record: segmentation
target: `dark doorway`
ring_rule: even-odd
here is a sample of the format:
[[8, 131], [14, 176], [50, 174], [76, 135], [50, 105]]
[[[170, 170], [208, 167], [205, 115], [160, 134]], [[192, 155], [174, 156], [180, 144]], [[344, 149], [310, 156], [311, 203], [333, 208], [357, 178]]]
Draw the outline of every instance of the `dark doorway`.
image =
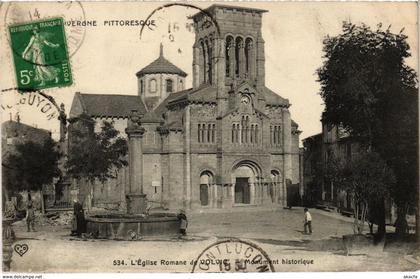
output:
[[250, 189], [249, 182], [248, 184], [249, 178], [247, 177], [238, 177], [237, 179], [236, 177], [235, 190], [235, 203], [239, 203], [248, 204], [250, 203]]
[[287, 179], [286, 181], [287, 197], [287, 205], [288, 207], [297, 206], [301, 206], [299, 190], [299, 183], [293, 184], [292, 184], [290, 180]]
[[200, 187], [200, 201], [202, 206], [207, 206], [208, 204], [208, 185], [206, 184], [201, 184]]

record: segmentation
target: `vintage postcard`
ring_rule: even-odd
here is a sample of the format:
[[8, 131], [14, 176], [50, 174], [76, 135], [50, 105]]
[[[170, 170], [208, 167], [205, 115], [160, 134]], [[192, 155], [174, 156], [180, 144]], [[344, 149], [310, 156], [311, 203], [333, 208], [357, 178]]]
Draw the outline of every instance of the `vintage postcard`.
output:
[[193, 273], [402, 271], [411, 279], [420, 267], [420, 242], [418, 156], [418, 10], [417, 2], [129, 2], [19, 2], [0, 3], [0, 87], [1, 93], [2, 245], [4, 274], [97, 273]]

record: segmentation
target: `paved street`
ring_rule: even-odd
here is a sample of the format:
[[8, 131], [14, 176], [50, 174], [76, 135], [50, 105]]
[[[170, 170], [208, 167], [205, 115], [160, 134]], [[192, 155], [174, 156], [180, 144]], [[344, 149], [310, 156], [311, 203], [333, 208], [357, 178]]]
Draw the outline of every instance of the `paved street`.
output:
[[[303, 208], [267, 210], [246, 208], [239, 212], [236, 208], [228, 213], [215, 212], [209, 213], [195, 213], [189, 216], [190, 223], [186, 239], [170, 238], [151, 238], [139, 241], [85, 240], [69, 237], [69, 228], [61, 226], [38, 228], [38, 232], [26, 233], [23, 221], [14, 226], [18, 240], [17, 244], [27, 243], [30, 250], [21, 257], [14, 252], [12, 266], [12, 271], [55, 272], [68, 272], [72, 271], [85, 272], [148, 272], [167, 271], [190, 272], [192, 268], [191, 262], [207, 247], [219, 240], [230, 237], [234, 237], [249, 241], [261, 247], [273, 261], [279, 261], [273, 265], [276, 271], [347, 271], [414, 270], [420, 268], [404, 259], [403, 254], [388, 251], [384, 252], [381, 248], [373, 248], [366, 254], [347, 256], [343, 248], [341, 235], [352, 233], [351, 219], [336, 214], [313, 210], [314, 233], [310, 235], [302, 235]], [[132, 265], [137, 259], [157, 261], [157, 265], [148, 265], [144, 266]], [[313, 260], [313, 264], [288, 264], [284, 260]], [[185, 265], [172, 265], [166, 262], [173, 260], [186, 261]]]

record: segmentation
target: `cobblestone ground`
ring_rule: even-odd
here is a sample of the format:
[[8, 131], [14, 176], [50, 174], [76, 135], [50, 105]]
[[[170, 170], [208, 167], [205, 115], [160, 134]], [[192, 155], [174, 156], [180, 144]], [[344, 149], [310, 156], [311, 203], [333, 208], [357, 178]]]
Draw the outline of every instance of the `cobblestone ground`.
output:
[[[81, 239], [69, 237], [69, 228], [61, 226], [51, 226], [38, 228], [38, 232], [26, 233], [23, 221], [14, 226], [17, 238], [16, 244], [28, 243], [29, 249], [22, 257], [14, 253], [11, 267], [13, 272], [191, 272], [192, 268], [191, 262], [207, 247], [219, 240], [233, 237], [252, 242], [264, 250], [273, 262], [276, 271], [402, 271], [418, 270], [418, 266], [406, 260], [404, 253], [399, 250], [389, 251], [374, 247], [359, 254], [347, 256], [343, 247], [342, 235], [352, 233], [351, 218], [343, 217], [335, 213], [328, 213], [316, 210], [312, 211], [314, 233], [310, 235], [303, 235], [303, 208], [269, 210], [250, 208], [235, 209], [228, 213], [213, 212], [189, 214], [188, 236], [182, 240], [176, 237], [166, 238], [150, 238], [139, 241], [121, 241]], [[151, 263], [156, 260], [156, 265], [136, 265], [138, 258]], [[314, 262], [311, 264], [302, 264], [303, 260]], [[181, 261], [176, 264], [168, 262], [176, 260]]]

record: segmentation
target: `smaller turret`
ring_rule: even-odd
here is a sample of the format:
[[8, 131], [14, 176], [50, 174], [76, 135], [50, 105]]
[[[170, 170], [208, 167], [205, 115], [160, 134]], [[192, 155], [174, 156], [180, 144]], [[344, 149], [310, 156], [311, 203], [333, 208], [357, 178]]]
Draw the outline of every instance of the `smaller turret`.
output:
[[185, 86], [185, 78], [187, 74], [179, 68], [166, 59], [163, 54], [163, 46], [161, 43], [160, 46], [159, 57], [151, 63], [135, 74], [137, 75], [138, 81], [138, 93], [145, 104], [148, 110], [152, 110], [154, 108], [171, 93], [183, 90]]

